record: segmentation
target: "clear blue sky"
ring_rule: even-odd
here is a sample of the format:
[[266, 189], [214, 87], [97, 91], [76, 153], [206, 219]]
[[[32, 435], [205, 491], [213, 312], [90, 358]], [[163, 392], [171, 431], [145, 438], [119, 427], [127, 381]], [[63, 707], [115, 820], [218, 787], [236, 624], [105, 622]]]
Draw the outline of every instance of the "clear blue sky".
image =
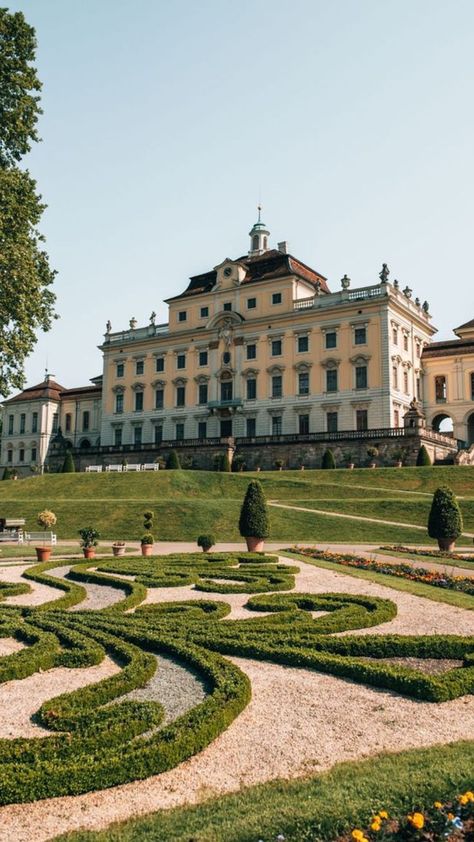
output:
[[167, 319], [162, 299], [184, 289], [189, 275], [208, 270], [226, 258], [245, 253], [260, 194], [273, 243], [287, 238], [291, 252], [326, 275], [333, 290], [346, 272], [355, 286], [377, 282], [382, 261], [389, 264], [391, 275], [430, 303], [440, 338], [450, 337], [452, 327], [474, 317], [472, 239], [474, 192], [474, 2], [468, 0], [231, 0], [14, 0], [8, 8], [22, 11], [38, 33], [38, 70], [44, 85], [40, 143], [26, 161], [48, 206], [42, 224], [52, 265], [59, 270], [56, 286], [60, 319], [49, 334], [42, 335], [27, 367], [28, 382], [41, 380], [46, 360], [59, 381], [67, 386], [84, 384], [102, 370], [98, 345], [108, 318], [118, 330], [134, 315], [143, 324], [153, 309], [163, 321]]

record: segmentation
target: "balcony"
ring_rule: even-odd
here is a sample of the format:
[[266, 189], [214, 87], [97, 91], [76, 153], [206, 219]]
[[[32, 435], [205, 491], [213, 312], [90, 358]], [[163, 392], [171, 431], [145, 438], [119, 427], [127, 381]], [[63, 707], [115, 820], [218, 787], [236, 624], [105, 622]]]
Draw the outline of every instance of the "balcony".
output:
[[243, 398], [233, 398], [232, 399], [224, 400], [208, 401], [207, 405], [210, 410], [223, 409], [235, 409], [239, 407], [243, 406]]

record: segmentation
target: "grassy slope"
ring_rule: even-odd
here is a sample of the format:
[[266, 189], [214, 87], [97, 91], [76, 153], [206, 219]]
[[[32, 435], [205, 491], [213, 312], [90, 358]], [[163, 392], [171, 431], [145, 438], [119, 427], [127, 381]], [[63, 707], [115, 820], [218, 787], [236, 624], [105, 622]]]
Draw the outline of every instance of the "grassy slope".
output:
[[[277, 471], [255, 474], [227, 474], [191, 471], [166, 471], [150, 474], [98, 475], [84, 474], [47, 475], [20, 481], [0, 482], [0, 516], [25, 516], [29, 529], [36, 529], [36, 513], [43, 508], [52, 508], [58, 516], [57, 532], [60, 538], [76, 538], [78, 528], [91, 524], [96, 525], [104, 539], [139, 538], [141, 533], [142, 513], [146, 507], [155, 510], [155, 537], [164, 540], [193, 540], [200, 531], [215, 531], [221, 540], [235, 540], [239, 538], [236, 526], [240, 504], [249, 480], [256, 475], [261, 481], [268, 499], [317, 507], [383, 518], [393, 511], [393, 519], [423, 524], [432, 491], [441, 484], [449, 484], [458, 494], [474, 496], [474, 468], [440, 467], [441, 468], [314, 471]], [[428, 540], [422, 531], [378, 526], [306, 513], [272, 509], [272, 539], [290, 541], [405, 542], [420, 543]], [[467, 516], [474, 518], [473, 503], [465, 501]]]
[[339, 764], [327, 773], [306, 779], [289, 782], [277, 781], [211, 800], [197, 806], [164, 811], [118, 825], [98, 833], [73, 833], [60, 838], [69, 842], [149, 842], [161, 840], [168, 842], [254, 842], [259, 839], [274, 840], [281, 833], [288, 842], [330, 842], [340, 832], [356, 826], [365, 827], [374, 811], [386, 808], [391, 815], [403, 815], [414, 808], [429, 807], [436, 798], [445, 801], [473, 786], [474, 742], [462, 742], [444, 746], [387, 755], [364, 761]]

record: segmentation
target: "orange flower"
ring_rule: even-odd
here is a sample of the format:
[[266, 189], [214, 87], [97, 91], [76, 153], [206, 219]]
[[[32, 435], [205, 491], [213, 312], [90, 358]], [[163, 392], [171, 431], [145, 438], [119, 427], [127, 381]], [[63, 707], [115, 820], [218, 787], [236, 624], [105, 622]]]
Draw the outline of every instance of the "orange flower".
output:
[[423, 814], [418, 812], [414, 812], [413, 814], [409, 814], [407, 818], [413, 827], [417, 829], [422, 829], [424, 826], [424, 822], [425, 822]]

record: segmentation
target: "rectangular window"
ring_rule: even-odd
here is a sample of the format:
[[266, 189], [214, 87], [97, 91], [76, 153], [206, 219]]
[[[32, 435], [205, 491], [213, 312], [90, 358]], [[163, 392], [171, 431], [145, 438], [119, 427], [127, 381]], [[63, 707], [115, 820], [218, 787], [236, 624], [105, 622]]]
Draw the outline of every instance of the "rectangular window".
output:
[[232, 381], [225, 381], [221, 383], [221, 402], [227, 402], [233, 400], [233, 385]]
[[176, 425], [175, 432], [175, 436], [177, 440], [184, 440], [184, 423], [177, 423]]
[[205, 383], [203, 384], [199, 384], [198, 391], [198, 403], [201, 404], [207, 404], [208, 400], [208, 385], [209, 384]]
[[337, 369], [328, 369], [326, 372], [326, 392], [338, 392], [338, 373]]
[[232, 303], [230, 302], [224, 302], [223, 306], [223, 310], [227, 312], [231, 311], [232, 309]]
[[247, 418], [246, 423], [246, 433], [247, 437], [255, 437], [256, 433], [256, 419], [254, 418]]
[[133, 441], [134, 445], [141, 445], [142, 443], [142, 427], [140, 426], [135, 426], [134, 428]]
[[367, 389], [368, 385], [367, 368], [366, 364], [361, 366], [356, 366], [355, 372], [356, 382], [356, 389]]
[[10, 463], [12, 463], [13, 459], [13, 452], [12, 450], [8, 450], [7, 457], [7, 461]]
[[59, 422], [58, 418], [58, 414], [56, 411], [53, 415], [52, 422], [52, 432], [57, 434], [58, 430], [58, 426]]
[[19, 453], [19, 460], [20, 462], [24, 462], [25, 455], [25, 451], [24, 448], [20, 448]]
[[114, 430], [114, 445], [117, 446], [121, 446], [122, 444], [122, 427], [115, 427]]
[[206, 439], [207, 437], [207, 423], [204, 421], [202, 421], [198, 423], [198, 438], [201, 439]]
[[36, 447], [33, 447], [31, 450], [31, 460], [33, 463], [36, 462], [37, 456], [37, 451]]
[[118, 363], [116, 366], [116, 377], [121, 379], [124, 375], [124, 363]]
[[326, 349], [333, 349], [337, 347], [337, 333], [334, 331], [330, 331], [325, 333], [325, 345]]
[[421, 400], [422, 399], [421, 390], [421, 379], [418, 377], [416, 380], [416, 394], [417, 400]]
[[177, 357], [177, 369], [184, 369], [186, 366], [186, 355], [184, 354], [178, 354]]
[[393, 365], [392, 370], [392, 375], [393, 385], [394, 389], [398, 390], [398, 367]]
[[408, 394], [409, 392], [409, 383], [408, 372], [405, 371], [403, 375], [404, 383], [404, 390], [405, 394]]
[[304, 415], [299, 415], [298, 420], [298, 430], [300, 435], [305, 435], [309, 433], [309, 415], [303, 414]]
[[179, 311], [178, 314], [178, 321], [181, 322], [185, 322], [187, 319], [187, 311]]
[[471, 396], [471, 400], [474, 400], [474, 371], [470, 376], [470, 384]]
[[248, 344], [247, 347], [247, 360], [252, 360], [256, 359], [256, 344]]
[[199, 366], [203, 367], [208, 365], [208, 354], [207, 350], [203, 351], [199, 351]]
[[277, 305], [282, 303], [282, 294], [281, 292], [277, 292], [272, 294], [272, 305]]
[[161, 425], [155, 425], [154, 428], [154, 443], [157, 445], [161, 444], [161, 443], [163, 439], [163, 426]]
[[309, 340], [308, 336], [299, 336], [297, 342], [298, 352], [301, 353], [308, 352], [309, 348]]
[[165, 389], [161, 388], [160, 389], [156, 389], [155, 394], [155, 409], [163, 409], [164, 405], [164, 390]]
[[272, 398], [282, 398], [282, 375], [274, 375], [271, 379], [272, 390], [271, 394]]
[[123, 393], [119, 393], [116, 395], [115, 402], [115, 412], [118, 413], [123, 413], [124, 399]]
[[421, 346], [420, 342], [416, 342], [416, 357], [419, 359], [421, 356]]
[[400, 425], [400, 414], [398, 409], [397, 409], [395, 410], [394, 411], [394, 425], [397, 429]]
[[32, 433], [37, 433], [38, 431], [38, 412], [33, 412], [32, 417]]
[[256, 298], [255, 297], [247, 299], [247, 309], [255, 309], [256, 307]]
[[257, 396], [256, 391], [256, 379], [252, 378], [248, 378], [247, 383], [246, 390], [247, 400], [255, 400]]
[[403, 337], [403, 346], [405, 351], [409, 351], [408, 350], [409, 339], [407, 334], [404, 334]]
[[392, 330], [392, 341], [394, 345], [398, 345], [398, 331], [396, 327], [393, 327]]
[[156, 360], [156, 372], [163, 372], [164, 370], [164, 357], [157, 357]]
[[271, 345], [271, 352], [272, 356], [281, 356], [282, 352], [282, 341], [279, 339], [275, 340], [272, 340]]
[[83, 419], [82, 427], [83, 431], [85, 431], [89, 430], [90, 422], [90, 412], [88, 411], [84, 411], [83, 414]]
[[309, 395], [309, 372], [300, 372], [298, 375], [298, 395]]
[[21, 412], [20, 417], [20, 434], [24, 434], [25, 433], [26, 419], [26, 414]]
[[185, 386], [178, 386], [176, 390], [176, 403], [177, 407], [184, 407], [185, 405]]
[[200, 318], [208, 318], [209, 314], [209, 308], [208, 306], [204, 306], [200, 308]]
[[66, 432], [70, 432], [71, 431], [72, 421], [72, 417], [70, 413], [67, 413], [65, 417], [65, 428]]
[[13, 415], [9, 415], [8, 422], [8, 434], [11, 435], [13, 434], [14, 430], [14, 417]]
[[365, 345], [367, 341], [366, 331], [366, 327], [357, 327], [354, 331], [354, 345]]
[[272, 434], [275, 435], [281, 435], [282, 433], [282, 416], [273, 416], [272, 419]]
[[136, 375], [140, 376], [144, 374], [144, 360], [137, 360], [136, 363]]
[[442, 403], [446, 402], [447, 396], [447, 385], [445, 376], [435, 376], [435, 397], [437, 403]]
[[356, 427], [357, 431], [364, 431], [368, 429], [368, 410], [356, 410]]
[[143, 411], [143, 399], [144, 393], [141, 391], [139, 391], [135, 393], [135, 411]]
[[328, 412], [326, 416], [327, 426], [327, 432], [333, 433], [338, 431], [338, 412], [334, 411], [332, 412]]

